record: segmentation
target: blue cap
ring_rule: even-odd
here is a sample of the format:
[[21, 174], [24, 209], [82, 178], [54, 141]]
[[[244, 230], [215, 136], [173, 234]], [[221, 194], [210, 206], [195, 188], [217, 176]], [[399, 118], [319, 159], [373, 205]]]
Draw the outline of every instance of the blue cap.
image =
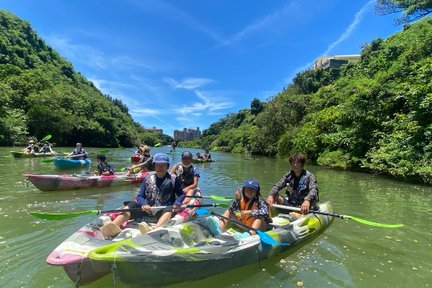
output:
[[243, 183], [242, 188], [251, 188], [257, 190], [259, 193], [260, 188], [258, 180], [254, 178], [249, 178], [251, 179], [246, 179]]
[[169, 158], [166, 154], [162, 153], [158, 153], [153, 156], [153, 162], [156, 163], [162, 163], [169, 164]]

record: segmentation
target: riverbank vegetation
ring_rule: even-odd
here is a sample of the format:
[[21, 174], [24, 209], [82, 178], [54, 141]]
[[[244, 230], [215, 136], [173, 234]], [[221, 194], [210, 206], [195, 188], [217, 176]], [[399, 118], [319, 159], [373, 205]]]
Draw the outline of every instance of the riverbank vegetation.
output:
[[7, 12], [0, 11], [0, 103], [0, 145], [20, 145], [26, 143], [29, 136], [34, 136], [40, 139], [49, 133], [53, 135], [51, 140], [59, 145], [68, 146], [74, 145], [77, 141], [82, 142], [87, 146], [108, 147], [130, 147], [144, 142], [150, 145], [160, 142], [169, 143], [169, 136], [146, 132], [140, 124], [134, 121], [128, 112], [128, 108], [119, 100], [103, 94], [89, 81], [84, 78], [80, 73], [75, 72], [71, 64], [64, 59], [41, 39], [31, 28], [30, 24]]
[[218, 147], [226, 151], [243, 152], [248, 142], [252, 147], [252, 153], [273, 156], [285, 157], [296, 150], [306, 153], [310, 159], [319, 164], [346, 169], [364, 169], [397, 177], [422, 179], [425, 183], [432, 183], [432, 19], [426, 18], [416, 23], [405, 25], [402, 31], [386, 39], [376, 39], [363, 47], [359, 61], [350, 63], [337, 69], [312, 69], [298, 73], [291, 84], [268, 101], [260, 104], [256, 98], [250, 108], [228, 115], [203, 131], [202, 147]]

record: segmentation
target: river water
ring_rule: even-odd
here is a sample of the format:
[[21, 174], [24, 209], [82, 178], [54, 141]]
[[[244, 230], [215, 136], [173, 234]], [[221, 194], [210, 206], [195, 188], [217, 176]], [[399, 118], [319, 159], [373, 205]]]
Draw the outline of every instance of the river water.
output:
[[[321, 200], [331, 200], [335, 213], [351, 215], [382, 223], [404, 223], [405, 227], [393, 229], [377, 228], [352, 221], [336, 218], [328, 229], [307, 244], [287, 251], [273, 258], [228, 272], [197, 281], [168, 286], [173, 288], [232, 287], [432, 287], [432, 187], [414, 183], [405, 183], [377, 175], [334, 170], [307, 164], [306, 168], [317, 176]], [[73, 232], [93, 219], [92, 215], [57, 221], [40, 220], [28, 215], [30, 211], [52, 212], [59, 211], [82, 211], [96, 209], [116, 209], [124, 201], [135, 197], [137, 188], [131, 186], [55, 192], [42, 192], [26, 182], [21, 173], [62, 174], [51, 164], [42, 163], [41, 158], [25, 159], [15, 159], [10, 156], [11, 147], [0, 147], [0, 253], [2, 261], [0, 268], [0, 287], [76, 287], [60, 267], [49, 266], [45, 262], [47, 255]], [[255, 177], [260, 181], [262, 194], [266, 197], [273, 184], [277, 182], [289, 167], [289, 161], [262, 157], [246, 161], [241, 155], [213, 152], [214, 163], [199, 164], [201, 175], [199, 186], [206, 195], [230, 196], [245, 178]], [[127, 149], [110, 149], [107, 161], [117, 168], [128, 166], [131, 151]], [[117, 279], [115, 285], [110, 275], [84, 287], [127, 287]], [[97, 148], [90, 148], [94, 170]], [[165, 151], [169, 148], [152, 148], [151, 153]], [[171, 155], [172, 163], [180, 160], [180, 155]], [[58, 150], [70, 151], [69, 147]], [[189, 149], [195, 154], [199, 150]]]

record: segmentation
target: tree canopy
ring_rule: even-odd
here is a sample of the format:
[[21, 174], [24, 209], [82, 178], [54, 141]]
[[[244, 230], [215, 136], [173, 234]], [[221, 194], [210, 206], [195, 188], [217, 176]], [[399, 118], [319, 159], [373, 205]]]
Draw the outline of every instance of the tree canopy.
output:
[[161, 137], [145, 131], [143, 127], [134, 121], [128, 113], [128, 108], [122, 101], [103, 94], [90, 82], [74, 70], [73, 66], [50, 47], [33, 31], [29, 23], [21, 20], [12, 14], [0, 10], [0, 102], [4, 104], [0, 105], [0, 145], [13, 145], [25, 143], [30, 135], [40, 138], [48, 134], [53, 134], [52, 140], [60, 145], [72, 145], [77, 142], [82, 142], [87, 146], [131, 147], [145, 141], [149, 146], [161, 141]]
[[384, 15], [396, 13], [402, 13], [402, 15], [397, 18], [396, 22], [400, 24], [413, 22], [418, 20], [428, 15], [432, 12], [432, 0], [377, 0], [376, 11], [380, 14]]

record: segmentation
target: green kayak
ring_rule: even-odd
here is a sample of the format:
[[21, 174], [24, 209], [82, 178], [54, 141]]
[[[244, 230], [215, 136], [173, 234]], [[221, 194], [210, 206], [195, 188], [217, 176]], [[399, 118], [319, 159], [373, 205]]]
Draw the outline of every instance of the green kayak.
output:
[[14, 151], [10, 151], [13, 157], [18, 158], [26, 158], [43, 157], [51, 157], [56, 156], [52, 153], [30, 153]]
[[[283, 251], [317, 235], [328, 227], [332, 220], [331, 216], [311, 214], [301, 218], [294, 218], [286, 214], [279, 214], [273, 217], [272, 229], [265, 232], [275, 240], [290, 245], [286, 246], [267, 244], [261, 241], [259, 235], [238, 239], [234, 237], [236, 231], [243, 232], [238, 228], [232, 228], [218, 236], [213, 237], [207, 228], [205, 218], [199, 218], [194, 221], [173, 226], [154, 230], [148, 233], [99, 247], [91, 251], [88, 256], [96, 267], [105, 264], [107, 269], [111, 269], [122, 281], [129, 285], [146, 286], [152, 285], [159, 286], [173, 283], [200, 279], [253, 263]], [[319, 211], [332, 213], [332, 206], [330, 202], [319, 203]]]

